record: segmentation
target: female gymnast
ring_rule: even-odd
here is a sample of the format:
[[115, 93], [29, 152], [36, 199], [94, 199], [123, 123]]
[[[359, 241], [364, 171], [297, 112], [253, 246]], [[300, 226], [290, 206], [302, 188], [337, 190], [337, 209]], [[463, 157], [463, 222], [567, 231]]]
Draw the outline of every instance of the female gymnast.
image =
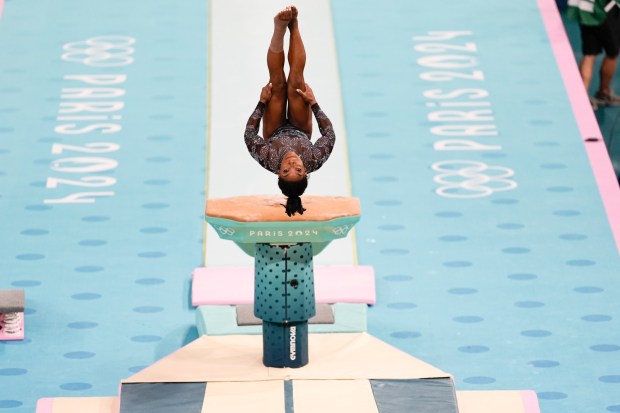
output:
[[[298, 26], [298, 11], [296, 7], [290, 6], [279, 12], [274, 18], [274, 30], [267, 54], [267, 64], [269, 72], [269, 83], [262, 88], [259, 101], [247, 123], [244, 137], [246, 145], [252, 157], [264, 168], [278, 175], [278, 186], [287, 198], [285, 209], [288, 216], [304, 212], [300, 196], [304, 193], [308, 183], [308, 174], [319, 169], [330, 156], [335, 142], [335, 136], [332, 125], [317, 103], [312, 90], [305, 81], [303, 73], [306, 61], [306, 54]], [[290, 71], [287, 79], [284, 70], [285, 57], [284, 48], [284, 37], [288, 27], [290, 34], [288, 57]], [[322, 136], [313, 144], [310, 139], [312, 132], [312, 113], [314, 114]], [[257, 135], [261, 120], [263, 120], [263, 137]]]

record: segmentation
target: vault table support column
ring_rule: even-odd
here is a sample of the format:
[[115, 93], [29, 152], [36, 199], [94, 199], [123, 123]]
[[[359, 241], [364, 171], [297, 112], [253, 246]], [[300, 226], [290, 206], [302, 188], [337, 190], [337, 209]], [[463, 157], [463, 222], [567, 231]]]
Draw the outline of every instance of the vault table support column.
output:
[[255, 263], [254, 315], [263, 320], [263, 363], [270, 367], [300, 367], [308, 363], [308, 320], [316, 314], [315, 307], [312, 243], [301, 243], [290, 245], [276, 245], [260, 243], [256, 245]]
[[332, 240], [346, 237], [360, 218], [359, 201], [355, 198], [345, 197], [303, 196], [303, 203], [307, 210], [303, 215], [286, 216], [282, 206], [285, 201], [281, 196], [242, 196], [230, 198], [212, 199], [207, 200], [205, 219], [217, 232], [220, 238], [233, 241], [245, 252], [254, 257], [254, 315], [263, 320], [263, 364], [268, 367], [301, 367], [308, 363], [308, 320], [316, 314], [314, 290], [313, 257], [324, 249]]

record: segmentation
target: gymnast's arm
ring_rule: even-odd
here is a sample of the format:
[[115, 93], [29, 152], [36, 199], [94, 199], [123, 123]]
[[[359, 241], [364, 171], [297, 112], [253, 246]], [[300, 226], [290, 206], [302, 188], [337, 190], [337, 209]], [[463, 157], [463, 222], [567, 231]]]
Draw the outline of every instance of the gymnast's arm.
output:
[[244, 137], [244, 141], [249, 152], [253, 159], [255, 159], [260, 165], [269, 170], [270, 170], [266, 164], [268, 158], [269, 148], [268, 142], [262, 137], [258, 135], [258, 132], [261, 120], [266, 107], [265, 103], [260, 100], [247, 122]]
[[319, 169], [329, 157], [333, 149], [336, 139], [332, 123], [321, 109], [317, 102], [312, 90], [306, 82], [306, 91], [297, 90], [307, 104], [309, 104], [319, 127], [320, 132], [322, 136], [312, 145], [312, 167], [310, 172]]
[[265, 140], [258, 135], [258, 131], [262, 117], [265, 111], [267, 103], [270, 101], [272, 94], [272, 83], [269, 83], [262, 88], [258, 104], [254, 110], [247, 123], [244, 138], [250, 152], [253, 153], [250, 147], [251, 142], [258, 143], [257, 140], [265, 142], [263, 141]]
[[320, 130], [321, 136], [314, 145], [316, 146], [322, 140], [321, 146], [330, 146], [330, 152], [333, 147], [335, 142], [335, 134], [332, 123], [322, 110], [316, 101], [311, 107]]
[[322, 110], [316, 101], [311, 107], [319, 127], [322, 136], [313, 144], [312, 153], [313, 163], [314, 165], [313, 170], [318, 170], [329, 157], [333, 149], [336, 139], [332, 123]]
[[244, 137], [245, 142], [249, 149], [250, 149], [249, 145], [253, 142], [258, 140], [264, 142], [264, 139], [258, 135], [259, 126], [266, 107], [266, 103], [259, 101], [253, 112], [249, 118], [246, 125]]
[[261, 157], [261, 152], [265, 153], [267, 142], [263, 138], [258, 135], [259, 126], [267, 104], [271, 98], [271, 94], [272, 84], [270, 83], [262, 88], [259, 102], [247, 122], [244, 137], [245, 144], [252, 157], [265, 167], [264, 163], [265, 161], [264, 156]]
[[304, 92], [297, 88], [297, 92], [311, 108], [312, 110], [320, 130], [322, 136], [317, 141], [315, 145], [321, 141], [321, 146], [329, 146], [331, 151], [335, 142], [335, 136], [332, 124], [329, 119], [321, 109], [317, 102], [312, 90], [306, 82], [306, 89]]

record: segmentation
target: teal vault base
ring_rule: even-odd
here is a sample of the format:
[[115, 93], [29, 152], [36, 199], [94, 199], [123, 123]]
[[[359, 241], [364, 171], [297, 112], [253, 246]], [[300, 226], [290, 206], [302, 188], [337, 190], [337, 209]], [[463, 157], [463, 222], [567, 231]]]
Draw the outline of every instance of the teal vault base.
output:
[[263, 364], [268, 367], [301, 367], [308, 363], [308, 319], [316, 315], [314, 291], [313, 260], [312, 243], [302, 243], [291, 245], [261, 244], [255, 245], [255, 286], [254, 315], [263, 320]]

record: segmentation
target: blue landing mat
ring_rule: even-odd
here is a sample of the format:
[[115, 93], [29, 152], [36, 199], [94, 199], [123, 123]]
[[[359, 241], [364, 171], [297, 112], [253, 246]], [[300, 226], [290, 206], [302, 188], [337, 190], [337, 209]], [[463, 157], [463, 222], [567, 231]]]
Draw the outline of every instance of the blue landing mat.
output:
[[[620, 259], [547, 35], [536, 2], [392, 2], [387, 6], [365, 1], [333, 4], [351, 163], [353, 193], [362, 199], [363, 218], [356, 229], [360, 264], [374, 265], [377, 276], [377, 304], [368, 312], [370, 333], [455, 375], [456, 389], [535, 389], [543, 412], [620, 412], [620, 330], [619, 293]], [[449, 144], [453, 138], [470, 141]]]
[[70, 0], [58, 2], [6, 1], [0, 24], [0, 209], [3, 219], [0, 241], [0, 288], [23, 288], [26, 293], [25, 341], [0, 343], [0, 411], [33, 412], [38, 397], [116, 395], [119, 381], [197, 337], [189, 294], [192, 269], [201, 264], [202, 213], [204, 206], [206, 82], [206, 3], [198, 1], [79, 2]]

